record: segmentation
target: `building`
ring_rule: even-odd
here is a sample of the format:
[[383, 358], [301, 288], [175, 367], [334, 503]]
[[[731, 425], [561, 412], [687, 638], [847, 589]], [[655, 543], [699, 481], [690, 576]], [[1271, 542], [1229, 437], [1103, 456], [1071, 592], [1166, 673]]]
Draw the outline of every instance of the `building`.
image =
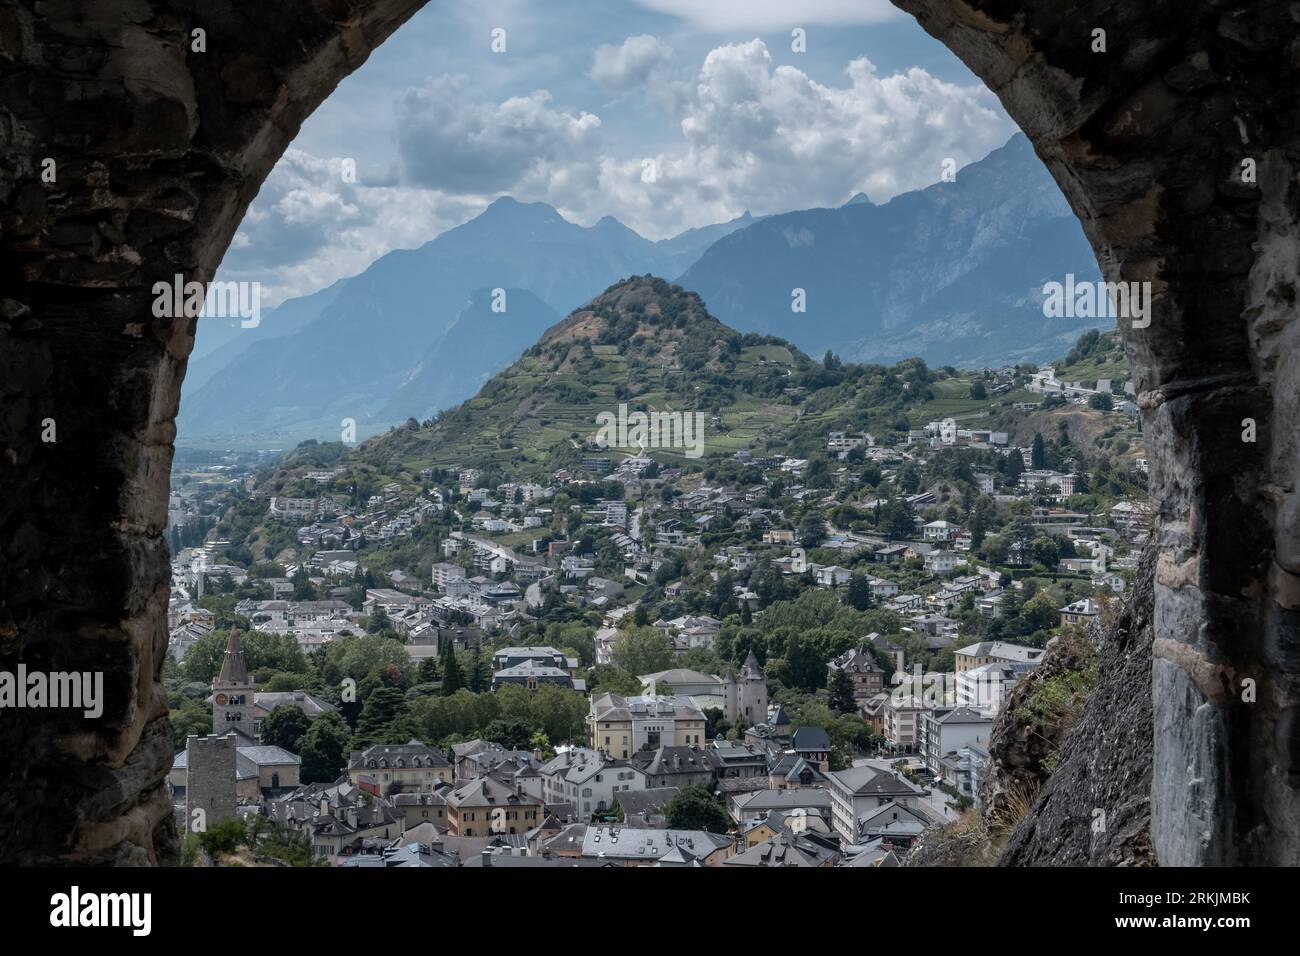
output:
[[[184, 827], [187, 832], [202, 832], [218, 822], [236, 815], [237, 798], [236, 785], [237, 736], [233, 733], [225, 736], [188, 736], [186, 750], [181, 753], [186, 758], [187, 780], [184, 795]], [[177, 769], [174, 761], [173, 775]]]
[[922, 751], [928, 771], [937, 776], [943, 776], [942, 760], [954, 755], [963, 747], [971, 745], [987, 746], [993, 719], [968, 707], [957, 707], [951, 709], [943, 708], [930, 711], [922, 715]]
[[793, 736], [793, 752], [824, 773], [829, 770], [829, 758], [832, 745], [829, 735], [824, 728], [815, 726], [805, 726], [797, 729]]
[[743, 829], [759, 820], [765, 820], [773, 812], [787, 814], [797, 810], [804, 810], [811, 814], [820, 816], [829, 822], [832, 816], [832, 800], [830, 792], [822, 788], [811, 787], [761, 790], [752, 793], [735, 795], [732, 814]]
[[627, 759], [642, 749], [654, 750], [662, 746], [696, 747], [703, 746], [706, 720], [700, 708], [688, 698], [678, 696], [646, 695], [626, 698], [607, 692], [593, 696], [588, 717], [588, 733], [592, 746], [616, 757]]
[[625, 866], [719, 866], [734, 853], [735, 845], [731, 837], [706, 832], [617, 826], [587, 826], [583, 832], [581, 857], [606, 861]]
[[830, 785], [832, 822], [844, 846], [863, 843], [860, 822], [864, 818], [869, 820], [878, 809], [892, 803], [911, 808], [916, 807], [925, 791], [905, 778], [901, 773], [867, 764], [828, 774]]
[[768, 788], [773, 789], [789, 789], [827, 786], [825, 774], [816, 766], [794, 752], [781, 754], [773, 764], [768, 772]]
[[375, 745], [364, 751], [354, 752], [349, 756], [348, 769], [349, 780], [360, 789], [383, 796], [401, 793], [430, 792], [438, 788], [440, 784], [454, 783], [454, 767], [443, 753], [415, 740], [403, 745]]
[[1049, 470], [1027, 470], [1019, 476], [1019, 487], [1024, 490], [1031, 491], [1043, 484], [1053, 490], [1056, 495], [1067, 497], [1075, 493], [1075, 476], [1056, 472]]
[[852, 649], [831, 660], [828, 664], [828, 679], [832, 677], [836, 671], [842, 670], [848, 673], [853, 683], [855, 699], [860, 701], [867, 700], [884, 689], [884, 671], [877, 663], [871, 651], [866, 646], [856, 649]]
[[943, 520], [937, 520], [922, 525], [923, 539], [928, 542], [950, 542], [962, 530], [959, 525]]
[[433, 792], [406, 792], [395, 794], [392, 798], [393, 807], [401, 815], [404, 831], [424, 823], [431, 823], [440, 830], [447, 830], [447, 804], [445, 795], [449, 788], [445, 787]]
[[544, 802], [540, 798], [505, 785], [491, 776], [484, 776], [463, 784], [447, 793], [447, 822], [450, 835], [466, 837], [525, 833], [538, 825], [544, 817]]
[[443, 562], [434, 564], [432, 570], [432, 585], [441, 591], [447, 592], [454, 581], [463, 581], [466, 576], [464, 568], [460, 565]]
[[923, 556], [924, 569], [932, 573], [941, 574], [950, 573], [959, 566], [965, 563], [967, 559], [955, 552], [943, 549], [938, 549], [929, 552]]
[[882, 731], [889, 745], [895, 751], [910, 752], [916, 748], [918, 742], [919, 722], [926, 708], [920, 700], [912, 696], [890, 695], [882, 709]]
[[582, 821], [589, 820], [592, 815], [612, 810], [624, 793], [645, 791], [648, 787], [646, 772], [628, 761], [610, 759], [599, 751], [583, 747], [572, 747], [559, 754], [540, 768], [543, 799], [548, 806], [567, 804], [572, 805]]
[[1003, 702], [1020, 677], [1034, 669], [1035, 664], [1022, 662], [1011, 663], [994, 662], [961, 670], [956, 676], [957, 700], [958, 705], [994, 713], [1001, 708]]
[[768, 688], [762, 671], [751, 649], [747, 656], [737, 677], [729, 666], [722, 683], [725, 719], [734, 726], [748, 726], [766, 719], [768, 702]]
[[633, 755], [632, 763], [644, 773], [646, 788], [678, 788], [690, 785], [711, 787], [718, 777], [718, 765], [708, 752], [693, 746], [662, 746], [653, 750], [642, 750]]
[[1096, 619], [1100, 613], [1100, 605], [1091, 598], [1085, 598], [1059, 609], [1061, 626], [1074, 625], [1086, 625]]
[[572, 678], [570, 670], [533, 660], [528, 660], [521, 664], [496, 670], [492, 675], [491, 688], [494, 692], [507, 685], [521, 686], [535, 693], [543, 684], [551, 684], [570, 690], [586, 692], [586, 680]]
[[954, 670], [959, 675], [968, 670], [992, 663], [1022, 663], [1036, 666], [1042, 659], [1045, 650], [1008, 642], [998, 641], [986, 641], [966, 646], [955, 651], [954, 660]]
[[212, 682], [213, 700], [213, 736], [223, 737], [232, 732], [237, 732], [250, 739], [256, 740], [260, 733], [260, 722], [254, 714], [255, 694], [255, 683], [249, 674], [241, 643], [240, 632], [232, 627], [229, 635], [219, 674]]
[[[187, 803], [191, 803], [190, 786], [195, 783], [201, 788], [202, 765], [192, 770], [190, 762], [196, 751], [191, 745], [197, 741], [197, 751], [200, 760], [208, 760], [208, 769], [215, 775], [217, 766], [226, 767], [228, 759], [224, 754], [224, 748], [233, 748], [233, 757], [229, 762], [229, 784], [239, 802], [254, 804], [283, 790], [298, 787], [301, 761], [298, 756], [277, 746], [262, 745], [238, 733], [233, 732], [225, 737], [189, 737], [186, 750], [176, 753], [168, 779], [176, 796], [184, 795]], [[194, 801], [200, 806], [208, 798], [201, 793]], [[225, 780], [218, 787], [213, 781], [213, 790], [225, 788]], [[213, 740], [233, 743], [211, 744]]]

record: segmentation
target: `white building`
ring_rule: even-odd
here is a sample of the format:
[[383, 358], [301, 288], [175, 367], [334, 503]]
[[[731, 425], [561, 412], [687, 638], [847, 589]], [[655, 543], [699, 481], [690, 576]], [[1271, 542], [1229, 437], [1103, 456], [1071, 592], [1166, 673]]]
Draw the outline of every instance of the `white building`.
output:
[[618, 800], [620, 793], [646, 790], [646, 774], [634, 765], [622, 760], [613, 760], [595, 750], [584, 747], [572, 747], [560, 753], [539, 770], [542, 781], [542, 796], [546, 804], [572, 804], [581, 820], [589, 820], [592, 814], [610, 810]]
[[938, 775], [943, 772], [942, 762], [944, 758], [955, 754], [960, 748], [972, 745], [987, 745], [993, 722], [993, 718], [968, 707], [959, 707], [951, 709], [938, 709], [924, 714], [921, 724], [922, 739], [919, 746], [925, 758], [927, 767], [931, 773]]

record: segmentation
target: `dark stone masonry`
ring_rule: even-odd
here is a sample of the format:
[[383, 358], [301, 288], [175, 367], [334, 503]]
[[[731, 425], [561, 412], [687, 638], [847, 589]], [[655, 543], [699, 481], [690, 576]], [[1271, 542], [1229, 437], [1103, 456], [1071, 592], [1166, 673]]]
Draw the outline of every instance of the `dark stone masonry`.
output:
[[[97, 720], [17, 710], [0, 718], [0, 798], [13, 825], [0, 832], [0, 862], [166, 863], [175, 859], [176, 834], [164, 783], [173, 748], [161, 683], [168, 581], [165, 508], [179, 394], [196, 320], [153, 317], [153, 283], [210, 279], [258, 187], [308, 115], [424, 2], [420, 0], [304, 0], [290, 4], [203, 0], [0, 0], [0, 666], [105, 672], [106, 712]], [[1151, 282], [1155, 300], [1149, 327], [1122, 327], [1136, 373], [1150, 466], [1159, 555], [1153, 571], [1150, 675], [1125, 666], [1103, 674], [1104, 697], [1151, 694], [1154, 746], [1124, 743], [1137, 774], [1150, 769], [1150, 844], [1160, 864], [1300, 864], [1300, 651], [1296, 641], [1300, 594], [1300, 325], [1294, 317], [1300, 249], [1296, 35], [1300, 6], [1281, 0], [1145, 0], [1139, 4], [1094, 0], [895, 0], [984, 79], [1032, 141], [1079, 217], [1107, 279]], [[1050, 784], [1012, 839], [1010, 862], [1118, 861], [1077, 844], [1088, 829], [1051, 823], [1060, 805]], [[1112, 732], [1122, 706], [1075, 730]], [[1105, 52], [1095, 52], [1095, 30], [1105, 30]]]

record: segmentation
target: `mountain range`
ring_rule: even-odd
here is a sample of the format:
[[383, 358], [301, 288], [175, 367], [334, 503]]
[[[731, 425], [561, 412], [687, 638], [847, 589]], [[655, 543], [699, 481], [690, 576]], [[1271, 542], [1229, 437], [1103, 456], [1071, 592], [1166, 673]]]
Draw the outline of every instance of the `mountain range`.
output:
[[[1072, 271], [1080, 282], [1100, 278], [1094, 257], [1076, 217], [1025, 137], [1019, 133], [1004, 146], [958, 172], [955, 182], [941, 182], [876, 206], [860, 194], [844, 206], [772, 216], [717, 241], [676, 282], [702, 295], [713, 315], [735, 329], [778, 334], [817, 356], [829, 349], [846, 360], [888, 362], [918, 355], [935, 366], [983, 367], [1046, 360], [1067, 350], [1084, 330], [1114, 323], [1043, 317], [1041, 286]], [[806, 312], [792, 311], [793, 291], [802, 289]]]
[[[569, 222], [549, 205], [499, 198], [479, 216], [420, 247], [386, 254], [358, 275], [270, 310], [255, 330], [212, 330], [191, 365], [178, 422], [181, 438], [330, 435], [349, 417], [363, 432], [456, 406], [528, 348], [544, 330], [621, 278], [654, 273], [699, 293], [713, 315], [736, 330], [775, 334], [814, 354], [830, 348], [846, 359], [888, 361], [919, 354], [932, 364], [999, 365], [1060, 355], [1090, 323], [1075, 319], [1046, 320], [1041, 313], [1041, 285], [1072, 271], [1081, 282], [1097, 277], [1094, 255], [1058, 189], [1022, 134], [959, 173], [955, 183], [940, 183], [875, 206], [863, 195], [836, 209], [814, 209], [761, 218], [748, 215], [655, 243], [608, 216], [588, 228]], [[795, 289], [803, 289], [807, 311], [791, 310]]]

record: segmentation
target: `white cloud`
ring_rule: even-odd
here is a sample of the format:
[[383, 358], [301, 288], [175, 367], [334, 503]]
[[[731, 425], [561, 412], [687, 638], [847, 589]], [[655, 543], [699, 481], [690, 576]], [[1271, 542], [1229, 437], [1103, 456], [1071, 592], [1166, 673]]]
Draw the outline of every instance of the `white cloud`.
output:
[[878, 202], [939, 180], [944, 158], [954, 158], [959, 168], [1003, 144], [1016, 129], [990, 92], [981, 85], [960, 86], [939, 80], [920, 68], [881, 77], [866, 58], [851, 61], [846, 70], [847, 86], [822, 86], [794, 67], [775, 67], [764, 43], [755, 41], [715, 48], [706, 58], [680, 120], [686, 148], [657, 155], [658, 175], [655, 184], [642, 182], [642, 158], [604, 156], [599, 163], [599, 191], [585, 196], [563, 195], [556, 189], [547, 199], [585, 216], [609, 212], [653, 238], [735, 216], [747, 209], [759, 214], [841, 204], [859, 190]]
[[375, 260], [393, 249], [416, 247], [481, 210], [486, 200], [394, 185], [389, 171], [358, 169], [355, 183], [345, 182], [342, 158], [321, 158], [297, 149], [289, 149], [273, 169], [236, 234], [221, 267], [221, 279], [262, 282], [264, 305], [274, 305], [286, 298], [316, 291], [343, 277], [358, 273]]
[[801, 0], [797, 4], [787, 0], [633, 0], [641, 7], [683, 19], [695, 27], [710, 31], [757, 31], [786, 30], [796, 27], [823, 26], [850, 26], [883, 22], [905, 16], [887, 0]]
[[[309, 292], [361, 270], [389, 250], [416, 247], [476, 214], [498, 195], [549, 202], [570, 219], [589, 224], [609, 214], [652, 239], [731, 218], [748, 209], [758, 215], [842, 203], [861, 190], [877, 203], [938, 181], [947, 157], [961, 167], [1003, 144], [1016, 129], [986, 87], [943, 82], [919, 67], [883, 77], [865, 57], [848, 63], [841, 84], [823, 85], [792, 66], [775, 66], [766, 46], [757, 40], [713, 48], [690, 83], [674, 83], [679, 132], [656, 151], [657, 182], [643, 182], [643, 155], [604, 141], [599, 117], [556, 107], [545, 90], [496, 102], [475, 95], [463, 78], [444, 77], [401, 95], [397, 102], [399, 166], [358, 170], [358, 183], [343, 182], [340, 161], [290, 149], [272, 173], [240, 228], [222, 269], [224, 278], [258, 280], [268, 287], [264, 302]], [[661, 48], [633, 42], [635, 36], [597, 60], [605, 80], [617, 84], [664, 66]]]
[[602, 45], [595, 51], [593, 67], [590, 72], [592, 79], [607, 90], [622, 92], [650, 83], [671, 59], [673, 52], [671, 47], [652, 35], [640, 35], [628, 38], [620, 45]]
[[495, 103], [472, 102], [467, 81], [463, 76], [442, 76], [420, 89], [408, 90], [397, 102], [399, 148], [409, 183], [453, 191], [482, 193], [512, 190], [523, 179], [543, 174], [547, 168], [572, 162], [590, 154], [597, 142], [601, 120], [590, 112], [570, 113], [550, 108], [551, 94], [543, 89]]

